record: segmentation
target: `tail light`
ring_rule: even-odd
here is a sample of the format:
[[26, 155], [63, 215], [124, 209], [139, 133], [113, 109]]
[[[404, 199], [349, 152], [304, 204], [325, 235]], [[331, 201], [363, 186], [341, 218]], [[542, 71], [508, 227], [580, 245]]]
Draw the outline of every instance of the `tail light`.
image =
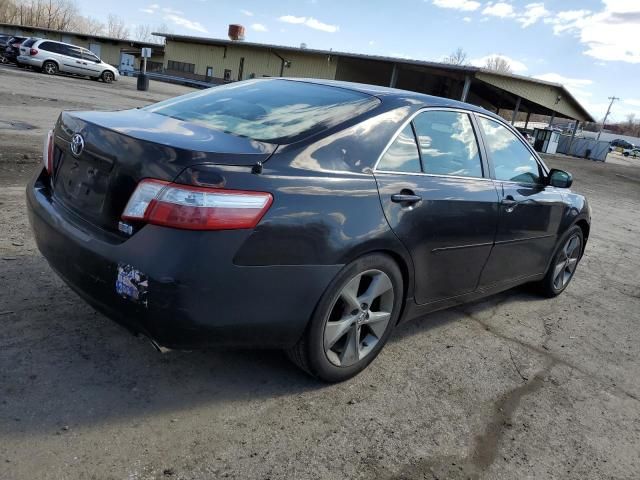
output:
[[33, 48], [31, 48], [30, 51], [30, 55], [33, 56], [37, 55], [38, 54], [38, 50]]
[[271, 205], [273, 198], [270, 193], [265, 192], [219, 189], [176, 184], [153, 179], [146, 179], [140, 182], [128, 202], [122, 215], [123, 220], [141, 221], [152, 224], [182, 229], [197, 230], [220, 230], [253, 228], [257, 225]]
[[54, 135], [52, 130], [49, 130], [45, 137], [44, 145], [43, 150], [43, 164], [48, 174], [51, 175], [53, 168], [54, 146]]

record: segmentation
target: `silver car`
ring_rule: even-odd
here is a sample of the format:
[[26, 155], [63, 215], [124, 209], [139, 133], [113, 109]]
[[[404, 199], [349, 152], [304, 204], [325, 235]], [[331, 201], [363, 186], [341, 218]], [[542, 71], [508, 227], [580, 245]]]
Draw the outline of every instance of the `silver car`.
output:
[[45, 39], [30, 38], [21, 44], [18, 62], [32, 67], [47, 74], [52, 75], [62, 72], [90, 77], [94, 79], [101, 79], [106, 83], [110, 83], [120, 77], [117, 69], [111, 65], [104, 62], [89, 50], [73, 45], [61, 42]]

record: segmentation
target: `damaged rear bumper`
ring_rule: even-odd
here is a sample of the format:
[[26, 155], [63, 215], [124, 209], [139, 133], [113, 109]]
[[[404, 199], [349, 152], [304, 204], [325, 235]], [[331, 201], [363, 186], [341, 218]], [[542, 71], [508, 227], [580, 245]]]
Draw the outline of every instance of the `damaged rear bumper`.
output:
[[[212, 346], [283, 348], [292, 346], [302, 334], [319, 298], [342, 265], [317, 266], [292, 265], [258, 266], [240, 266], [233, 263], [234, 255], [251, 232], [242, 230], [209, 232], [180, 230], [148, 225], [126, 240], [97, 229], [57, 204], [37, 175], [27, 188], [28, 211], [37, 246], [52, 267], [67, 284], [96, 309], [134, 332], [146, 335], [159, 346], [180, 349], [202, 348]], [[131, 288], [140, 288], [138, 297], [132, 294]]]

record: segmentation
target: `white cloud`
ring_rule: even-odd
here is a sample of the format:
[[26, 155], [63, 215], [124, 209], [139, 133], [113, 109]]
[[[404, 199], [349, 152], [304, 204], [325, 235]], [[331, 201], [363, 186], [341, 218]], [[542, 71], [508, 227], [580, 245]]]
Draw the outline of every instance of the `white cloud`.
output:
[[464, 22], [469, 23], [472, 21], [471, 17], [464, 17], [463, 20]]
[[560, 35], [564, 33], [574, 34], [585, 47], [584, 54], [599, 60], [610, 61], [619, 61], [631, 63], [640, 63], [640, 42], [636, 41], [640, 28], [640, 3], [636, 0], [603, 0], [604, 10], [597, 12], [593, 12], [586, 10], [572, 10], [558, 12], [554, 19], [545, 19], [546, 22], [553, 25], [553, 30], [556, 35]]
[[310, 28], [330, 33], [333, 33], [339, 30], [339, 26], [324, 23], [312, 17], [298, 17], [291, 15], [279, 16], [279, 20], [286, 23], [295, 24], [299, 24], [304, 25]]
[[367, 43], [371, 46], [372, 46], [376, 44], [377, 43], [373, 40], [371, 40]]
[[532, 3], [526, 5], [523, 13], [519, 14], [517, 20], [522, 26], [522, 28], [526, 28], [536, 23], [540, 20], [549, 16], [551, 12], [545, 8], [544, 3]]
[[259, 32], [268, 32], [268, 28], [264, 25], [259, 23], [255, 23], [250, 26], [250, 28], [253, 30]]
[[433, 0], [433, 5], [442, 8], [454, 9], [464, 11], [475, 11], [481, 6], [480, 2], [472, 0]]
[[471, 64], [475, 66], [481, 67], [485, 67], [486, 63], [489, 58], [498, 57], [503, 59], [508, 62], [514, 74], [515, 73], [522, 73], [528, 70], [528, 68], [525, 64], [520, 61], [514, 59], [505, 55], [497, 54], [491, 54], [486, 56], [474, 59], [471, 60]]
[[162, 11], [168, 14], [177, 15], [183, 15], [183, 12], [179, 10], [177, 10], [167, 7], [163, 8], [162, 7]]
[[173, 23], [176, 25], [183, 27], [189, 30], [193, 30], [202, 33], [209, 33], [200, 22], [194, 21], [189, 20], [181, 16], [174, 14], [165, 15], [164, 19]]
[[304, 17], [298, 17], [290, 15], [287, 15], [279, 17], [279, 20], [286, 23], [295, 24], [304, 24], [308, 18]]
[[156, 11], [150, 8], [140, 8], [139, 10], [142, 12], [150, 14], [154, 14], [155, 12]]
[[508, 3], [502, 2], [492, 3], [494, 2], [489, 2], [482, 12], [483, 15], [488, 15], [503, 18], [515, 17], [515, 13], [512, 5]]
[[640, 99], [626, 99], [622, 101], [629, 105], [636, 107], [640, 107]]
[[239, 11], [244, 15], [250, 17], [254, 16], [254, 13], [248, 10], [242, 9]]

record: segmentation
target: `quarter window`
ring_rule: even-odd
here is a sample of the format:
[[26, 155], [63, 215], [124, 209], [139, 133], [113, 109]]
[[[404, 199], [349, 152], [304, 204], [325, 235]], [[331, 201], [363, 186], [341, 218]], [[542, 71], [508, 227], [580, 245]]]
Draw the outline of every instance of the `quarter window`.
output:
[[498, 122], [479, 116], [479, 121], [483, 130], [490, 156], [494, 167], [496, 179], [501, 180], [525, 183], [540, 183], [541, 173], [539, 165], [530, 151], [512, 131]]
[[477, 141], [469, 114], [451, 111], [428, 111], [418, 115], [413, 121], [418, 141], [424, 172], [429, 174], [463, 176], [468, 177], [483, 177], [482, 168]]
[[400, 133], [384, 154], [379, 163], [377, 168], [384, 171], [419, 173], [421, 172], [420, 158], [415, 138], [411, 124], [408, 124]]

